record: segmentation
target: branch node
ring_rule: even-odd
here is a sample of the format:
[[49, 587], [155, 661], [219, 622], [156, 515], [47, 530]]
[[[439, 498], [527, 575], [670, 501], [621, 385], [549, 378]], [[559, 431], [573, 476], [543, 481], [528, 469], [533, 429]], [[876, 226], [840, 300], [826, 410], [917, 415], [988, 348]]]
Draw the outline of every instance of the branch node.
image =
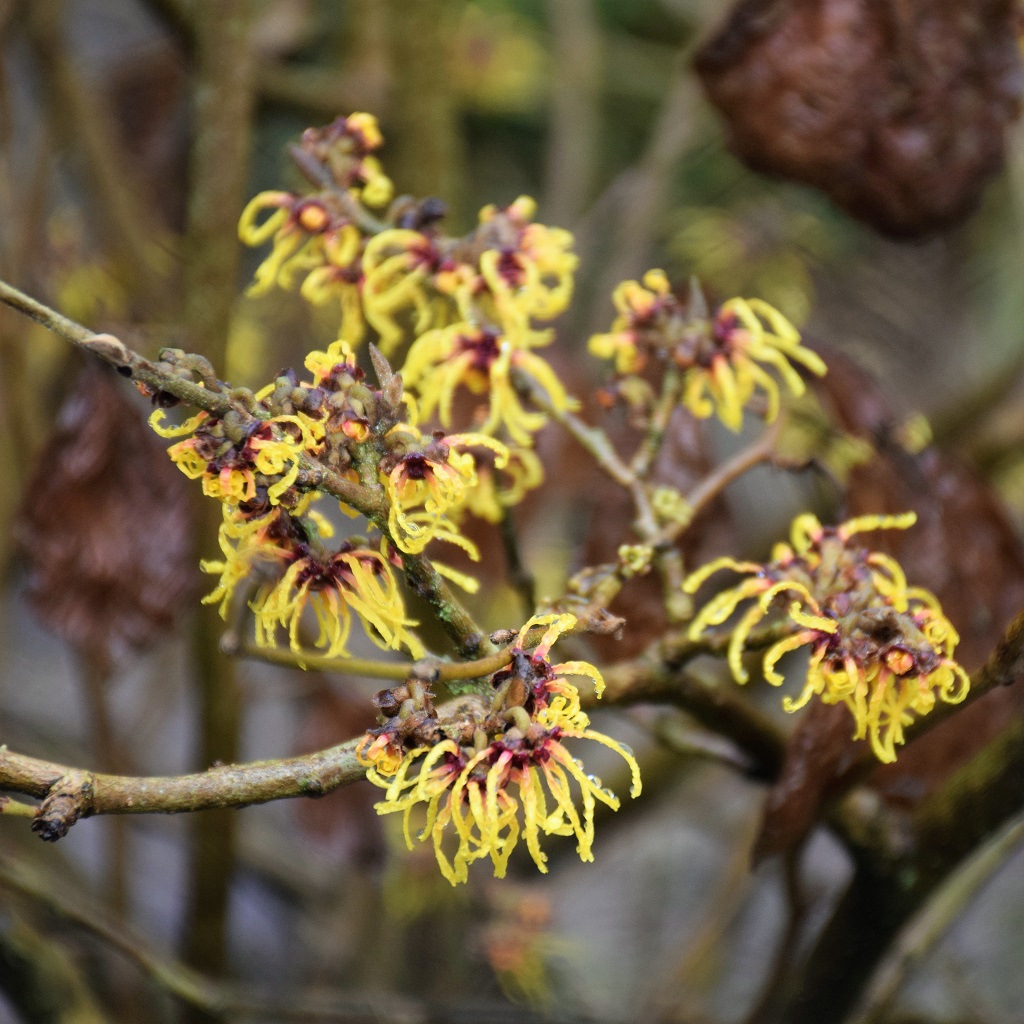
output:
[[131, 355], [124, 343], [111, 334], [104, 333], [95, 335], [83, 341], [83, 345], [95, 353], [103, 360], [119, 368], [130, 368], [131, 360]]
[[91, 814], [94, 791], [92, 773], [72, 770], [56, 781], [41, 804], [31, 827], [44, 841], [55, 842], [64, 837], [72, 826], [82, 817]]

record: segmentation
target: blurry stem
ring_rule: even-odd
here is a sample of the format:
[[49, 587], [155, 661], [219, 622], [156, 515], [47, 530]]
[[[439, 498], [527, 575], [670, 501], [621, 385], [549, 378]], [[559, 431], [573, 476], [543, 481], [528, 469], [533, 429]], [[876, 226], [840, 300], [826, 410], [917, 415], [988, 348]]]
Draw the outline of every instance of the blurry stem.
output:
[[457, 208], [467, 192], [464, 177], [464, 160], [453, 69], [454, 24], [464, 6], [458, 0], [385, 0], [392, 71], [387, 123], [389, 130], [389, 168], [395, 180], [414, 195], [437, 195], [447, 203], [458, 220], [461, 211]]
[[[615, 226], [608, 239], [608, 224], [603, 225], [605, 239], [602, 248], [613, 256], [604, 269], [597, 291], [598, 296], [608, 296], [621, 280], [638, 275], [642, 270], [652, 238], [658, 235], [657, 226], [672, 171], [692, 139], [699, 88], [689, 67], [689, 49], [679, 52], [670, 83], [645, 153], [636, 166], [627, 171], [613, 187], [617, 194], [613, 215]], [[600, 303], [594, 303], [595, 316], [603, 319], [606, 314]], [[596, 322], [589, 334], [600, 329]]]
[[168, 293], [154, 259], [154, 242], [162, 228], [145, 199], [141, 186], [131, 180], [131, 162], [119, 143], [109, 115], [98, 100], [102, 93], [81, 80], [64, 37], [68, 17], [64, 0], [27, 4], [26, 29], [37, 58], [36, 65], [49, 99], [48, 110], [55, 120], [59, 138], [65, 140], [77, 160], [88, 193], [97, 201], [99, 229], [107, 235], [107, 249], [125, 280], [155, 309], [166, 305]]
[[759, 464], [771, 460], [784, 422], [781, 416], [766, 428], [757, 441], [717, 467], [697, 484], [686, 499], [690, 515], [687, 521], [680, 523], [669, 523], [657, 535], [651, 543], [669, 543], [685, 531], [697, 516], [721, 494], [727, 486]]
[[512, 509], [506, 508], [500, 522], [499, 527], [507, 562], [509, 582], [520, 596], [524, 606], [523, 610], [526, 617], [533, 614], [536, 604], [535, 580], [523, 561], [519, 538], [515, 525]]
[[598, 110], [601, 67], [601, 37], [595, 15], [593, 0], [547, 0], [546, 7], [552, 35], [552, 61], [551, 106], [545, 174], [544, 196], [548, 219], [555, 223], [571, 223], [577, 219], [583, 203], [590, 199], [596, 163], [596, 149], [600, 135]]
[[[223, 366], [238, 284], [239, 256], [236, 223], [246, 189], [253, 108], [253, 58], [249, 38], [255, 11], [253, 0], [223, 0], [216, 4], [197, 4], [194, 10], [195, 48], [194, 124], [185, 246], [185, 319], [196, 350], [216, 366]], [[185, 961], [217, 975], [227, 967], [228, 912], [235, 861], [237, 815], [221, 812], [194, 819], [188, 882], [183, 947]], [[235, 662], [220, 652], [211, 615], [200, 614], [195, 617], [193, 640], [199, 710], [197, 757], [201, 765], [235, 762], [239, 758], [242, 704], [235, 674]], [[214, 537], [221, 519], [220, 509], [201, 498], [201, 536]]]
[[648, 423], [647, 432], [631, 463], [630, 468], [636, 477], [643, 479], [649, 475], [662, 445], [672, 414], [678, 406], [682, 378], [678, 369], [670, 364], [665, 371], [662, 381], [661, 395]]
[[[125, 774], [129, 768], [120, 739], [117, 735], [111, 716], [108, 690], [110, 675], [98, 658], [86, 652], [79, 657], [78, 662], [89, 713], [93, 755], [100, 770], [114, 774]], [[129, 836], [125, 821], [117, 819], [104, 837], [106, 844], [104, 861], [106, 898], [117, 914], [128, 914], [128, 850]]]
[[683, 592], [682, 587], [685, 571], [682, 553], [677, 547], [668, 544], [655, 547], [654, 562], [662, 580], [662, 590], [666, 613], [671, 623], [675, 624], [689, 620], [693, 614], [693, 601], [692, 596]]
[[1024, 810], [1024, 716], [1017, 715], [1006, 728], [923, 802], [912, 819], [912, 842], [904, 844], [902, 855], [892, 856], [891, 850], [868, 848], [857, 851], [857, 869], [849, 887], [816, 944], [788, 1003], [780, 1004], [771, 1020], [791, 1024], [818, 1024], [822, 1019], [839, 1020], [853, 1009], [893, 941], [919, 909], [971, 853]]
[[801, 882], [799, 869], [804, 846], [800, 844], [785, 851], [782, 858], [783, 880], [787, 911], [785, 925], [768, 978], [756, 1003], [744, 1020], [744, 1024], [760, 1024], [791, 977], [808, 908], [808, 904]]
[[[685, 663], [704, 653], [724, 653], [729, 637], [712, 640], [690, 641], [683, 632], [656, 643], [637, 659], [617, 664], [604, 671], [605, 691], [600, 701], [585, 697], [582, 702], [585, 707], [655, 701], [670, 703], [680, 707], [705, 727], [730, 739], [750, 758], [750, 777], [767, 780], [775, 777], [781, 765], [786, 742], [783, 732], [764, 714], [737, 694], [735, 687], [684, 670]], [[751, 636], [748, 646], [767, 646], [779, 638], [780, 630], [768, 629]]]
[[517, 368], [513, 372], [515, 386], [550, 417], [560, 423], [593, 458], [597, 464], [613, 480], [628, 491], [632, 497], [637, 511], [636, 530], [645, 542], [657, 533], [657, 522], [644, 484], [631, 469], [621, 459], [605, 431], [587, 424], [572, 412], [560, 407], [553, 403], [547, 393], [529, 374]]
[[721, 735], [693, 728], [679, 711], [661, 713], [653, 723], [652, 734], [659, 743], [673, 752], [685, 757], [709, 760], [722, 764], [744, 775], [749, 774], [752, 767], [750, 759], [734, 744], [725, 739]]
[[[34, 866], [8, 856], [0, 855], [0, 885], [29, 897], [67, 921], [87, 930], [138, 966], [152, 981], [174, 997], [217, 1018], [266, 1018], [274, 1020], [373, 1020], [382, 1022], [415, 1019], [408, 1006], [387, 998], [372, 1001], [338, 993], [306, 993], [284, 997], [257, 990], [248, 982], [244, 987], [220, 983], [158, 951], [125, 920], [85, 901], [80, 894], [69, 894], [59, 891], [59, 883], [47, 877]], [[105, 1019], [100, 1015], [84, 1016], [79, 1013], [52, 1018], [58, 1022], [67, 1020], [69, 1024], [91, 1024]]]
[[80, 967], [60, 945], [41, 934], [6, 900], [3, 914], [0, 918], [0, 987], [6, 1002], [16, 1013], [19, 1021], [52, 1024], [106, 1024], [108, 1019], [94, 997]]
[[878, 1024], [889, 1019], [889, 1010], [907, 978], [925, 958], [1003, 866], [1024, 847], [1024, 818], [1018, 817], [974, 854], [937, 890], [929, 901], [905, 925], [885, 958], [876, 971], [853, 1013], [847, 1019], [846, 1024]]

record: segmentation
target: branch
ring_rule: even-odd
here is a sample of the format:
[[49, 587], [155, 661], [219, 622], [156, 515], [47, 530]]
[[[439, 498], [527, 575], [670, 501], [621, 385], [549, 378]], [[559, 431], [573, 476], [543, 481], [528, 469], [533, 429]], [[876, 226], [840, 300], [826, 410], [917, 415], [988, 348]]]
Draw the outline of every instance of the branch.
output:
[[204, 410], [215, 416], [225, 415], [233, 406], [226, 396], [209, 390], [193, 381], [179, 377], [146, 359], [127, 347], [123, 342], [109, 334], [97, 334], [85, 327], [65, 317], [0, 279], [0, 301], [36, 321], [60, 337], [112, 366], [122, 375], [143, 383], [156, 390], [166, 392], [188, 404]]
[[516, 388], [553, 419], [561, 424], [594, 459], [598, 466], [613, 480], [628, 491], [632, 497], [638, 516], [636, 527], [638, 533], [646, 542], [657, 533], [657, 522], [644, 483], [620, 457], [606, 432], [597, 427], [590, 426], [572, 412], [558, 407], [553, 403], [545, 390], [527, 373], [516, 367], [512, 372]]
[[32, 827], [44, 840], [55, 841], [63, 836], [79, 818], [103, 814], [178, 813], [225, 807], [241, 807], [291, 797], [320, 797], [338, 787], [363, 779], [366, 769], [354, 756], [358, 738], [328, 749], [298, 757], [214, 767], [202, 773], [163, 777], [129, 777], [90, 772], [15, 753], [0, 746], [0, 789], [42, 799]]
[[689, 522], [679, 524], [673, 523], [666, 526], [656, 540], [663, 543], [672, 541], [730, 484], [756, 466], [771, 459], [784, 421], [779, 417], [765, 430], [757, 441], [717, 467], [694, 488], [687, 499], [691, 515]]
[[494, 654], [470, 661], [451, 661], [426, 659], [413, 663], [357, 658], [334, 658], [322, 655], [302, 653], [298, 654], [287, 648], [260, 648], [246, 644], [235, 647], [229, 644], [221, 644], [225, 653], [283, 666], [343, 674], [349, 676], [401, 681], [414, 677], [421, 678], [431, 683], [444, 683], [482, 678], [492, 674], [511, 662], [511, 647], [505, 647]]
[[[639, 658], [616, 665], [604, 672], [605, 690], [601, 700], [583, 699], [584, 706], [591, 708], [601, 705], [657, 701], [671, 703], [683, 709], [705, 727], [733, 741], [751, 761], [749, 776], [762, 780], [773, 780], [781, 767], [786, 743], [785, 736], [772, 720], [737, 693], [735, 685], [727, 685], [684, 671], [682, 665], [703, 653], [717, 653], [717, 647], [728, 645], [728, 636], [692, 642], [683, 636], [667, 638], [655, 644]], [[762, 631], [748, 642], [748, 646], [766, 646], [780, 635], [777, 629]]]
[[[222, 416], [232, 409], [244, 418], [245, 413], [225, 394], [217, 392], [177, 375], [169, 364], [154, 363], [135, 352], [114, 336], [94, 333], [0, 280], [0, 301], [35, 320], [70, 343], [110, 364], [122, 375], [145, 384], [156, 391], [165, 392], [214, 416]], [[441, 624], [461, 655], [469, 657], [489, 653], [487, 637], [425, 556], [402, 554], [403, 567], [412, 589], [431, 605]], [[303, 456], [298, 484], [307, 489], [321, 489], [363, 514], [387, 535], [388, 508], [384, 494], [352, 482], [314, 459]]]

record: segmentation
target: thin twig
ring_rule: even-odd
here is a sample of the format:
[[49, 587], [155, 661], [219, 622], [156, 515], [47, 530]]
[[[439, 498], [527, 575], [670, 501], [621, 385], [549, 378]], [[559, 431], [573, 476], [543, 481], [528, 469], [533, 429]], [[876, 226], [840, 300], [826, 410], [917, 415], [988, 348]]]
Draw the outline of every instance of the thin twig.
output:
[[572, 412], [555, 405], [545, 391], [528, 373], [516, 368], [513, 372], [515, 387], [553, 419], [564, 427], [584, 449], [588, 451], [598, 465], [609, 477], [628, 491], [632, 497], [637, 513], [636, 529], [640, 536], [646, 541], [657, 533], [657, 522], [644, 484], [618, 454], [605, 431], [586, 423]]
[[[684, 635], [657, 642], [639, 658], [612, 666], [604, 672], [605, 691], [601, 699], [586, 696], [581, 700], [584, 706], [633, 704], [642, 701], [670, 703], [684, 710], [704, 726], [733, 741], [751, 759], [750, 777], [764, 780], [773, 779], [781, 766], [786, 742], [785, 736], [774, 722], [738, 693], [737, 688], [684, 670], [682, 665], [703, 653], [718, 653], [719, 637], [709, 641], [689, 641]], [[755, 643], [766, 645], [778, 634], [776, 630], [760, 631]]]
[[506, 666], [511, 660], [510, 648], [506, 647], [493, 654], [474, 660], [461, 662], [424, 659], [418, 662], [388, 662], [358, 658], [335, 658], [302, 652], [298, 653], [286, 648], [262, 648], [244, 643], [238, 650], [227, 648], [226, 653], [278, 665], [341, 674], [348, 676], [394, 680], [406, 680], [413, 676], [440, 683], [473, 679], [485, 677]]
[[677, 368], [670, 364], [666, 369], [663, 377], [661, 394], [648, 422], [646, 433], [631, 462], [630, 468], [636, 477], [643, 479], [647, 477], [653, 467], [664, 440], [672, 414], [679, 405], [679, 395], [682, 382], [682, 376]]
[[0, 815], [15, 817], [21, 817], [35, 819], [37, 811], [36, 806], [16, 801], [9, 797], [4, 796], [0, 796]]
[[654, 539], [654, 543], [669, 543], [676, 539], [702, 511], [722, 493], [727, 486], [756, 466], [772, 459], [783, 421], [780, 417], [767, 427], [758, 440], [719, 466], [696, 485], [686, 500], [691, 517], [684, 522], [667, 524]]

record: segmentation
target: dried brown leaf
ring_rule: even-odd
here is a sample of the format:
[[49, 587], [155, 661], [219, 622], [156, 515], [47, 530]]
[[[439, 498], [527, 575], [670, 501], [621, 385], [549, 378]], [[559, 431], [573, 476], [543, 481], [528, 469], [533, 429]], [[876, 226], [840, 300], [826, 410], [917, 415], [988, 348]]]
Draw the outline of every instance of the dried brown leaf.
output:
[[918, 236], [959, 221], [976, 205], [985, 182], [1000, 168], [1004, 155], [1004, 127], [1017, 116], [1021, 91], [1021, 65], [1014, 24], [1015, 0], [899, 0], [739, 0], [723, 26], [701, 50], [694, 63], [711, 100], [727, 119], [733, 150], [754, 169], [817, 186], [848, 211], [889, 235]]
[[37, 461], [18, 512], [14, 533], [29, 566], [29, 599], [42, 622], [105, 669], [123, 661], [131, 650], [148, 646], [170, 627], [197, 582], [187, 485], [110, 370], [90, 365], [78, 378]]

